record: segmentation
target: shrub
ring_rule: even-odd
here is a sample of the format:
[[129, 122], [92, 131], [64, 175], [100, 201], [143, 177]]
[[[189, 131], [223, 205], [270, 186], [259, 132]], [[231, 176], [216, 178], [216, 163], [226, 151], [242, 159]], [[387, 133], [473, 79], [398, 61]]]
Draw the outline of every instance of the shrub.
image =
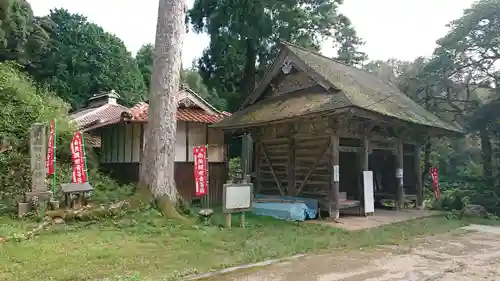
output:
[[229, 162], [229, 179], [236, 181], [240, 180], [242, 178], [241, 159], [238, 157], [234, 157], [236, 158], [231, 158]]
[[[44, 123], [48, 125], [52, 119], [56, 121], [57, 147], [57, 184], [70, 182], [71, 178], [70, 154], [69, 145], [75, 128], [71, 126], [68, 113], [69, 105], [42, 87], [38, 86], [27, 76], [19, 71], [17, 65], [12, 63], [0, 63], [0, 102], [2, 106], [0, 113], [0, 143], [6, 143], [13, 148], [0, 154], [0, 212], [13, 211], [25, 192], [29, 191], [31, 179], [29, 148], [29, 130], [33, 123]], [[89, 170], [89, 179], [95, 190], [92, 197], [96, 202], [111, 201], [119, 200], [130, 193], [132, 187], [119, 185], [109, 177], [98, 173], [94, 162], [95, 156], [87, 147], [87, 155]]]
[[[41, 87], [37, 87], [31, 79], [19, 71], [17, 65], [13, 63], [0, 63], [0, 102], [2, 106], [0, 113], [0, 140], [13, 148], [0, 154], [0, 205], [5, 206], [1, 209], [10, 208], [30, 187], [31, 177], [29, 157], [29, 130], [33, 123], [39, 122], [49, 124], [50, 120], [56, 120], [58, 125], [57, 130], [58, 142], [61, 148], [68, 144], [72, 132], [69, 122], [68, 112], [69, 106], [54, 95]], [[61, 149], [58, 154], [68, 159], [69, 149]]]

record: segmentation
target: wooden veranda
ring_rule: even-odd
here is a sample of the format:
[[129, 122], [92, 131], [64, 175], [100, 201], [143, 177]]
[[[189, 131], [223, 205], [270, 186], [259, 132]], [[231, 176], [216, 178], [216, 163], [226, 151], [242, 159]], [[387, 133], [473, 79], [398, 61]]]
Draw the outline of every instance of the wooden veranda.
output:
[[406, 198], [415, 196], [418, 207], [423, 203], [423, 191], [421, 179], [420, 147], [428, 136], [461, 135], [461, 128], [444, 122], [415, 103], [399, 91], [396, 87], [372, 74], [340, 63], [308, 50], [283, 42], [279, 55], [258, 86], [239, 111], [215, 125], [231, 133], [244, 134], [244, 173], [253, 175], [256, 193], [295, 196], [318, 199], [322, 208], [328, 210], [331, 217], [338, 218], [341, 209], [358, 205], [362, 208], [364, 196], [361, 171], [374, 171], [375, 197], [383, 193], [395, 199], [399, 207], [403, 207]]

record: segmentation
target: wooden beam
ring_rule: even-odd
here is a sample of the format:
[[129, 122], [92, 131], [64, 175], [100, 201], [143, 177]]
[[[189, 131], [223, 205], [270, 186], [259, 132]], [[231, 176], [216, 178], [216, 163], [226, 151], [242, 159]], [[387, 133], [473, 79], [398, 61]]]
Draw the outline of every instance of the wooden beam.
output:
[[339, 139], [338, 135], [332, 134], [330, 140], [331, 145], [330, 146], [330, 171], [329, 201], [329, 216], [334, 219], [339, 219], [340, 201], [340, 197], [339, 184], [340, 180], [339, 159]]
[[327, 153], [332, 144], [330, 141], [323, 150], [322, 154], [321, 155], [316, 161], [314, 165], [310, 167], [308, 172], [306, 176], [297, 191], [297, 195], [299, 195], [302, 191], [306, 183], [308, 182], [309, 178], [316, 169], [318, 165]]
[[404, 203], [405, 199], [404, 188], [403, 159], [404, 159], [403, 141], [399, 141], [398, 146], [396, 158], [396, 165], [397, 171], [396, 169], [397, 187], [397, 203], [396, 205], [398, 209], [400, 209], [404, 208]]
[[271, 161], [269, 157], [268, 153], [264, 145], [260, 141], [260, 145], [265, 158], [270, 168], [271, 173], [276, 183], [281, 195], [284, 196], [285, 194], [283, 189], [281, 185], [279, 180], [276, 175]]
[[423, 208], [423, 190], [422, 179], [421, 174], [422, 176], [421, 161], [420, 153], [421, 151], [421, 146], [418, 144], [414, 146], [414, 170], [417, 195], [417, 202], [416, 207], [420, 209]]

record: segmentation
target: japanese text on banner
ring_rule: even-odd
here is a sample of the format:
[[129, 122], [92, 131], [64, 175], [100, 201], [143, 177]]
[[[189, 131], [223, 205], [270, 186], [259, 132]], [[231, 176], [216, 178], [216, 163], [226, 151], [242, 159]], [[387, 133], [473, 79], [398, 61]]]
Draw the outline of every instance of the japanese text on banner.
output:
[[434, 193], [435, 197], [436, 200], [440, 200], [440, 194], [438, 178], [438, 173], [437, 168], [434, 167], [430, 169], [430, 172], [434, 189]]
[[50, 125], [50, 130], [48, 143], [48, 147], [46, 163], [47, 173], [49, 175], [53, 175], [54, 173], [55, 151], [55, 124], [53, 119]]
[[70, 146], [72, 155], [73, 168], [72, 181], [74, 183], [83, 183], [87, 182], [87, 178], [86, 171], [83, 147], [83, 141], [82, 137], [81, 132], [76, 132], [74, 136]]
[[208, 194], [208, 176], [207, 153], [207, 146], [199, 146], [197, 147], [193, 147], [194, 163], [194, 170], [195, 188], [195, 192], [196, 196], [202, 196]]

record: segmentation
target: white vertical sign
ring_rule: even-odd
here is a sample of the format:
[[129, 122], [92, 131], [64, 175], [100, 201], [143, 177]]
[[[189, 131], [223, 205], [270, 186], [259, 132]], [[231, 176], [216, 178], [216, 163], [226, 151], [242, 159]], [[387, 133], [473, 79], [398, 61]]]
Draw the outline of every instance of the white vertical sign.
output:
[[333, 178], [334, 182], [340, 182], [340, 176], [339, 165], [334, 165], [333, 168]]
[[364, 197], [364, 208], [365, 214], [368, 213], [374, 213], [374, 190], [373, 175], [373, 171], [363, 171], [363, 175]]

